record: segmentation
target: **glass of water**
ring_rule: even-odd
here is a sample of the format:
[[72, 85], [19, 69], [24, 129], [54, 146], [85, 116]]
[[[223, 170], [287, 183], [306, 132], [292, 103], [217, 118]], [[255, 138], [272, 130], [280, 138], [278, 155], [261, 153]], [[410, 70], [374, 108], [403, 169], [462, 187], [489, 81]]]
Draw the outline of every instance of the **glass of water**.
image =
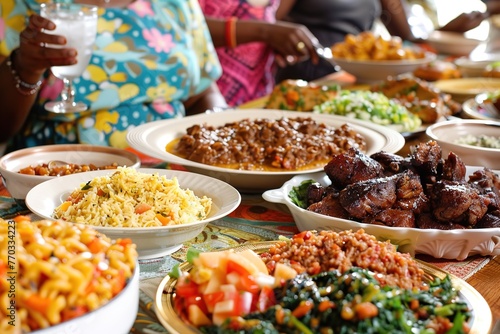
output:
[[[84, 111], [88, 109], [87, 105], [81, 102], [74, 102], [74, 96], [75, 92], [73, 86], [73, 80], [81, 76], [89, 63], [92, 55], [97, 29], [97, 6], [67, 3], [49, 3], [41, 5], [41, 16], [51, 20], [56, 25], [56, 29], [51, 31], [45, 31], [48, 33], [64, 36], [67, 41], [65, 47], [71, 47], [77, 49], [77, 63], [73, 65], [63, 66], [55, 66], [51, 67], [52, 74], [64, 81], [64, 88], [61, 94], [61, 101], [58, 101], [46, 103], [45, 107], [48, 111], [56, 113], [76, 113]], [[63, 46], [50, 45], [50, 47], [63, 47]]]

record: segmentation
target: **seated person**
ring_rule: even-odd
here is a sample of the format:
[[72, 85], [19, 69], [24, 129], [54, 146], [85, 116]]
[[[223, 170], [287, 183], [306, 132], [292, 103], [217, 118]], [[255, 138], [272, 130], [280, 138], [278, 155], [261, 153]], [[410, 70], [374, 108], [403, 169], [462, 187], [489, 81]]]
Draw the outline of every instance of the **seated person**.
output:
[[[50, 66], [62, 66], [76, 64], [76, 49], [64, 47], [65, 37], [47, 34], [54, 28], [54, 23], [38, 15], [41, 0], [2, 0], [0, 7], [5, 28], [5, 35], [0, 35], [0, 99], [1, 109], [0, 142], [7, 142], [7, 151], [44, 144], [79, 143], [106, 145], [123, 148], [127, 147], [126, 137], [127, 129], [147, 122], [199, 113], [211, 108], [227, 106], [214, 81], [221, 75], [221, 69], [208, 29], [197, 0], [173, 0], [167, 1], [145, 0], [110, 0], [105, 2], [105, 7], [99, 9], [98, 33], [92, 57], [83, 75], [74, 81], [75, 99], [89, 105], [88, 111], [80, 114], [52, 114], [45, 110], [44, 103], [59, 98], [63, 85], [50, 71]], [[104, 3], [96, 0], [75, 0], [77, 3]]]

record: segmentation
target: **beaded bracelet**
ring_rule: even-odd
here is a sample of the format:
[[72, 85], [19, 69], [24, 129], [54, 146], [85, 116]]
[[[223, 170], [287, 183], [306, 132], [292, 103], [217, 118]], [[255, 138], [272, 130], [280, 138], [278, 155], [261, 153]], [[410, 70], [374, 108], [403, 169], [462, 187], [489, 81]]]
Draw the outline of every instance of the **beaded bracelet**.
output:
[[19, 93], [25, 96], [29, 96], [35, 94], [41, 86], [42, 82], [41, 80], [39, 81], [35, 84], [30, 84], [22, 80], [19, 76], [17, 72], [14, 68], [11, 55], [10, 54], [6, 61], [6, 64], [10, 70], [17, 90]]
[[225, 29], [225, 35], [226, 45], [229, 47], [233, 48], [237, 46], [236, 33], [236, 24], [237, 18], [233, 16], [229, 18], [226, 22]]

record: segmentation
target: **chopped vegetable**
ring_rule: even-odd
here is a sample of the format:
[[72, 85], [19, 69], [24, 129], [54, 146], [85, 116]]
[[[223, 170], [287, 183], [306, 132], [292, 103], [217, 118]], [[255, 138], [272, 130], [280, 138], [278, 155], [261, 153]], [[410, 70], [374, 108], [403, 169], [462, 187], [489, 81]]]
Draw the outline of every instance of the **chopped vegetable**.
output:
[[300, 207], [301, 208], [305, 209], [308, 207], [307, 202], [307, 191], [310, 185], [311, 185], [317, 182], [313, 180], [304, 180], [297, 186], [292, 187], [291, 191], [289, 193], [289, 197], [293, 203]]
[[357, 91], [342, 90], [335, 98], [315, 107], [314, 111], [317, 113], [331, 114], [340, 115], [372, 122], [381, 125], [389, 125], [393, 124], [402, 126], [402, 131], [413, 131], [419, 128], [422, 122], [420, 118], [412, 113], [404, 106], [390, 99], [381, 93], [361, 90]]

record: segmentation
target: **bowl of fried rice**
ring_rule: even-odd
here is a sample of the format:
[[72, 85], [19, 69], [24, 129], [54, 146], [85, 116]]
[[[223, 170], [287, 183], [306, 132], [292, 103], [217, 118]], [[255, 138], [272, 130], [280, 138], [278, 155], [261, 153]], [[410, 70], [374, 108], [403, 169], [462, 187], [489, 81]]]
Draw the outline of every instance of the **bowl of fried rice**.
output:
[[208, 223], [223, 217], [234, 211], [241, 201], [240, 193], [227, 183], [208, 176], [182, 171], [146, 168], [119, 168], [115, 171], [96, 171], [71, 175], [45, 182], [32, 189], [26, 197], [26, 204], [31, 211], [42, 217], [90, 225], [111, 238], [130, 238], [136, 244], [140, 260], [158, 258], [178, 250], [184, 242], [196, 237]]

